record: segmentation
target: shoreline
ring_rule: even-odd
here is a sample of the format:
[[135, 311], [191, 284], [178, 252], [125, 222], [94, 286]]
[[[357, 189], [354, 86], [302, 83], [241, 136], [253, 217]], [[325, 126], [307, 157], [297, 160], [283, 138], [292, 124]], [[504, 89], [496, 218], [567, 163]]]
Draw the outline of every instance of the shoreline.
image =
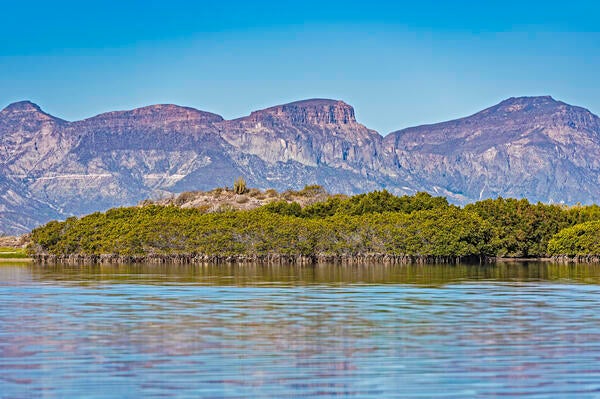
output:
[[482, 256], [472, 256], [458, 257], [452, 256], [368, 254], [346, 255], [284, 255], [280, 254], [258, 255], [214, 255], [192, 254], [161, 254], [126, 256], [113, 254], [91, 255], [74, 254], [70, 255], [60, 255], [38, 254], [29, 258], [7, 259], [3, 261], [10, 261], [33, 262], [41, 264], [56, 264], [61, 263], [77, 265], [82, 264], [134, 264], [138, 263], [163, 264], [242, 264], [256, 263], [288, 265], [313, 265], [325, 263], [347, 265], [352, 265], [368, 263], [395, 264], [457, 264], [462, 263], [481, 264], [532, 262], [565, 263], [600, 263], [600, 256], [594, 255], [565, 256], [526, 258], [490, 257]]
[[506, 263], [515, 262], [527, 262], [531, 261], [540, 262], [556, 262], [556, 260], [551, 257], [534, 257], [530, 258], [518, 257], [511, 258], [513, 257], [492, 257], [495, 263], [496, 262]]
[[0, 258], [0, 264], [5, 263], [9, 263], [20, 262], [25, 263], [32, 262], [36, 261], [34, 260], [36, 259], [29, 257], [25, 258]]
[[463, 257], [441, 256], [420, 256], [377, 254], [339, 255], [284, 255], [280, 254], [258, 255], [228, 255], [177, 254], [165, 255], [156, 254], [150, 255], [127, 256], [110, 254], [96, 255], [53, 255], [42, 254], [31, 256], [34, 262], [44, 264], [66, 263], [71, 264], [126, 264], [139, 263], [162, 264], [233, 264], [258, 263], [287, 265], [291, 264], [300, 265], [312, 265], [324, 263], [344, 264], [342, 265], [369, 263], [398, 264], [409, 264], [413, 263], [426, 264], [489, 263], [487, 259], [476, 256]]

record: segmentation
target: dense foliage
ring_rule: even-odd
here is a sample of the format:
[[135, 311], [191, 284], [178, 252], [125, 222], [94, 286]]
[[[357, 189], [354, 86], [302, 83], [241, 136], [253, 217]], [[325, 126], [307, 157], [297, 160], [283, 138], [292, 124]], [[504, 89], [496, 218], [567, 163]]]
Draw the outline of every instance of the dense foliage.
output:
[[[461, 208], [448, 204], [447, 199], [422, 193], [411, 196], [397, 197], [383, 190], [351, 197], [333, 196], [303, 208], [296, 202], [276, 201], [254, 210], [206, 213], [206, 209], [184, 208], [173, 206], [148, 205], [137, 207], [112, 209], [104, 213], [96, 213], [80, 218], [70, 218], [63, 222], [52, 222], [33, 230], [31, 252], [57, 254], [108, 254], [131, 255], [167, 254], [244, 255], [341, 255], [376, 254], [459, 257], [472, 256], [540, 256], [548, 254], [548, 244], [557, 233], [578, 223], [600, 219], [600, 208], [596, 206], [571, 208], [555, 205], [531, 204], [525, 200], [501, 199], [481, 201]], [[598, 224], [589, 224], [588, 230], [598, 232]]]
[[480, 201], [466, 206], [465, 210], [475, 212], [492, 225], [493, 235], [490, 244], [497, 256], [512, 257], [541, 257], [548, 254], [548, 243], [553, 236], [563, 229], [579, 223], [594, 220], [600, 220], [600, 209], [597, 205], [569, 207], [539, 203], [533, 205], [525, 199], [518, 200], [498, 198]]
[[566, 255], [570, 256], [587, 255], [600, 255], [600, 221], [594, 221], [580, 224], [564, 229], [554, 236], [550, 241], [548, 247], [548, 252], [552, 255]]

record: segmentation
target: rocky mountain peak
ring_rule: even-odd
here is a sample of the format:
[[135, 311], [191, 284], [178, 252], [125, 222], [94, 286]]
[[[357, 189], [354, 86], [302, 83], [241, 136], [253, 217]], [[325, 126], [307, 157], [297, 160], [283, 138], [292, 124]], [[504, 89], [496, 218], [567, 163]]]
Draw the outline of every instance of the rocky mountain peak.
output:
[[549, 96], [526, 96], [524, 97], [511, 97], [488, 109], [487, 111], [507, 113], [518, 112], [548, 112], [566, 105], [566, 104], [556, 100]]
[[552, 96], [548, 95], [543, 96], [530, 96], [510, 97], [500, 102], [499, 105], [508, 104], [525, 104], [534, 105], [553, 104], [557, 104], [562, 102], [555, 100]]
[[87, 120], [92, 121], [104, 122], [109, 121], [117, 124], [130, 123], [155, 124], [166, 124], [176, 122], [189, 122], [214, 123], [223, 121], [223, 118], [219, 115], [208, 112], [198, 110], [193, 108], [180, 106], [171, 104], [158, 104], [125, 111], [114, 111], [101, 114]]
[[523, 118], [528, 120], [539, 119], [551, 120], [553, 118], [556, 120], [561, 119], [567, 122], [570, 118], [581, 119], [589, 119], [594, 115], [588, 110], [584, 108], [575, 106], [556, 100], [550, 96], [539, 96], [535, 97], [512, 97], [501, 102], [474, 115], [469, 118], [489, 118], [519, 120]]
[[[568, 129], [574, 129], [580, 134], [587, 134], [591, 132], [600, 132], [600, 119], [585, 108], [570, 105], [554, 99], [550, 96], [537, 96], [533, 97], [512, 97], [477, 113], [467, 117], [440, 123], [409, 128], [394, 132], [386, 137], [386, 141], [399, 146], [401, 142], [413, 149], [426, 143], [438, 147], [439, 151], [450, 152], [461, 150], [468, 146], [484, 144], [482, 148], [509, 141], [532, 134], [540, 138], [539, 132], [545, 132], [549, 134], [555, 139], [559, 136], [567, 133]], [[451, 145], [453, 140], [460, 140]]]
[[21, 101], [10, 104], [1, 111], [0, 112], [0, 117], [5, 118], [9, 118], [13, 119], [15, 118], [20, 119], [24, 118], [42, 120], [58, 120], [58, 119], [46, 113], [36, 104], [30, 101]]
[[472, 118], [476, 118], [484, 120], [494, 120], [498, 123], [506, 124], [509, 120], [514, 125], [520, 125], [524, 127], [530, 125], [550, 127], [565, 126], [597, 131], [600, 129], [600, 121], [598, 117], [585, 108], [570, 105], [561, 101], [557, 101], [550, 96], [539, 96], [537, 97], [513, 97], [503, 101], [498, 104], [472, 116]]
[[296, 125], [326, 125], [330, 124], [347, 125], [356, 123], [355, 113], [353, 107], [342, 101], [327, 99], [309, 99], [276, 106], [252, 113], [249, 118], [257, 122], [280, 120]]

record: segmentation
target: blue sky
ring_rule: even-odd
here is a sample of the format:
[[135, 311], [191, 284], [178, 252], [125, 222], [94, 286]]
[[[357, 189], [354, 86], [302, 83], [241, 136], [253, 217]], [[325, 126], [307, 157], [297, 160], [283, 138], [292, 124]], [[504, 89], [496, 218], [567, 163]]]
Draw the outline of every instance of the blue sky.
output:
[[0, 20], [0, 108], [14, 101], [30, 99], [54, 115], [73, 121], [114, 109], [126, 109], [157, 103], [172, 103], [190, 106], [234, 118], [268, 106], [306, 98], [321, 97], [342, 99], [355, 107], [358, 120], [383, 134], [405, 127], [468, 115], [510, 96], [547, 95], [600, 113], [600, 6], [592, 1], [414, 1], [410, 2], [372, 1], [179, 1], [35, 1], [3, 2]]

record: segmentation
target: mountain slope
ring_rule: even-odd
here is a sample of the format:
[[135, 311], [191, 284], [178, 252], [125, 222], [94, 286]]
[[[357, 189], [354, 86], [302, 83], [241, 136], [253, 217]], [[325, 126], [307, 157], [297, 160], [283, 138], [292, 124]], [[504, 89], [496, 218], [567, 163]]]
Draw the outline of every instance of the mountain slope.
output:
[[[221, 136], [241, 153], [253, 155], [268, 165], [267, 169], [251, 168], [249, 177], [257, 179], [256, 183], [261, 185], [261, 177], [277, 188], [295, 188], [310, 184], [322, 184], [332, 191], [348, 194], [378, 189], [385, 186], [394, 186], [393, 178], [410, 179], [401, 171], [396, 171], [390, 167], [387, 158], [383, 153], [382, 138], [379, 134], [356, 121], [353, 108], [342, 101], [319, 99], [301, 101], [274, 107], [252, 113], [248, 116], [231, 121], [226, 121], [219, 126]], [[304, 172], [296, 177], [288, 174], [300, 169]], [[265, 171], [275, 174], [271, 176], [256, 174]], [[278, 182], [289, 176], [283, 185]]]
[[[334, 100], [310, 100], [254, 112], [250, 116], [227, 122], [217, 115], [174, 105], [156, 105], [128, 111], [109, 112], [82, 121], [68, 122], [46, 115], [37, 105], [27, 102], [11, 104], [0, 113], [0, 174], [6, 187], [16, 187], [37, 207], [28, 211], [32, 218], [16, 224], [8, 212], [0, 223], [0, 232], [19, 233], [50, 219], [82, 214], [117, 206], [134, 204], [143, 199], [168, 196], [175, 192], [210, 189], [231, 184], [236, 177], [244, 176], [250, 186], [277, 189], [300, 188], [307, 184], [321, 184], [336, 192], [354, 193], [376, 189], [393, 183], [383, 171], [385, 160], [380, 154], [382, 137], [356, 122], [352, 107]], [[8, 206], [8, 200], [0, 198], [0, 205]], [[43, 208], [41, 204], [50, 204], [52, 211]]]
[[308, 184], [320, 184], [330, 191], [351, 194], [385, 188], [396, 194], [413, 193], [420, 190], [449, 196], [451, 200], [461, 203], [499, 195], [529, 198], [534, 201], [576, 203], [600, 202], [600, 119], [583, 108], [571, 106], [548, 97], [512, 98], [469, 117], [453, 121], [401, 130], [385, 137], [357, 122], [353, 107], [341, 101], [324, 99], [305, 100], [264, 109], [234, 120], [225, 120], [219, 115], [174, 105], [155, 105], [127, 111], [110, 112], [80, 121], [68, 122], [45, 113], [36, 105], [27, 101], [11, 104], [0, 113], [0, 233], [21, 233], [45, 221], [136, 203], [143, 199], [167, 197], [173, 193], [231, 185], [236, 176], [244, 176], [249, 186], [282, 190], [290, 188], [298, 189]]
[[523, 197], [535, 201], [567, 203], [600, 201], [600, 119], [585, 109], [572, 106], [548, 97], [522, 97], [509, 99], [467, 118], [431, 125], [420, 126], [395, 132], [384, 138], [385, 144], [396, 156], [400, 167], [408, 171], [423, 185], [446, 191], [457, 200], [474, 200], [498, 196]]

